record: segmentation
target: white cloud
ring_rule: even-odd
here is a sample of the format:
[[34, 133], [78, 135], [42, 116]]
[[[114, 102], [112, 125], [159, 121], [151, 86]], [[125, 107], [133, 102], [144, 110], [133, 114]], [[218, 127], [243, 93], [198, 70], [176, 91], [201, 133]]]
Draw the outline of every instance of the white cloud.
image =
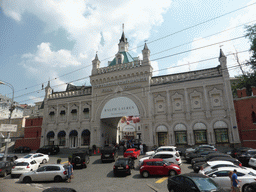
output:
[[[179, 66], [201, 60], [209, 58], [218, 57], [219, 53], [220, 46], [222, 46], [222, 51], [223, 49], [225, 55], [233, 53], [242, 51], [249, 50], [249, 46], [248, 41], [244, 38], [236, 40], [227, 42], [220, 43], [216, 45], [190, 52], [187, 57], [181, 57], [178, 61], [175, 66]], [[240, 27], [206, 38], [195, 38], [191, 45], [190, 49], [194, 49], [230, 39], [238, 37], [245, 35], [245, 27]], [[256, 18], [255, 6], [251, 6], [246, 9], [235, 17], [230, 19], [229, 23], [224, 30], [252, 21]], [[227, 63], [229, 70], [230, 76], [235, 76], [233, 75], [241, 74], [241, 71], [233, 55], [227, 56]], [[204, 62], [203, 63], [193, 64], [190, 65], [190, 71], [195, 70], [208, 68], [212, 67], [216, 67], [219, 63], [218, 59]], [[175, 73], [184, 72], [188, 71], [189, 65], [175, 68], [170, 68], [167, 73]], [[238, 54], [240, 63], [244, 63], [250, 56], [249, 52]], [[243, 66], [243, 69], [248, 70], [248, 67]], [[252, 4], [256, 0], [254, 0], [247, 4]]]

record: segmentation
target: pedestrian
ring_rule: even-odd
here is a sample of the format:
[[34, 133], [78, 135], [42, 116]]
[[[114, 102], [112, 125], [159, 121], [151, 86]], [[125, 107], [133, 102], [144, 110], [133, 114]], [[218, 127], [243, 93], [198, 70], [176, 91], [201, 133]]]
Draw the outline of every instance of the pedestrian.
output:
[[234, 192], [233, 183], [232, 179], [233, 171], [230, 171], [228, 174], [229, 177], [231, 182], [231, 192]]
[[144, 152], [143, 151], [143, 144], [141, 143], [139, 147], [140, 147], [140, 153], [142, 156]]
[[66, 181], [71, 182], [71, 178], [73, 177], [73, 166], [69, 160], [68, 163], [67, 170], [67, 174], [68, 180]]
[[238, 180], [237, 175], [237, 171], [238, 170], [234, 169], [232, 177], [232, 184], [234, 192], [240, 192], [240, 187], [238, 183], [242, 181]]
[[200, 174], [204, 174], [203, 168], [204, 170], [203, 166], [200, 166], [200, 169], [198, 173]]

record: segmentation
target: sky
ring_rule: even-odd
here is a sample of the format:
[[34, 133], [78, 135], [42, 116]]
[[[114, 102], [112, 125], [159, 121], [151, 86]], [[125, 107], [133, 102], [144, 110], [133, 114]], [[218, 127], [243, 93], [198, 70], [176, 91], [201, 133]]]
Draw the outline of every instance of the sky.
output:
[[[7, 0], [0, 0], [0, 81], [6, 82], [14, 86], [14, 100], [19, 103], [32, 105], [36, 102], [43, 100], [45, 93], [41, 86], [46, 86], [49, 80], [54, 91], [64, 91], [68, 82], [78, 86], [85, 85], [90, 87], [90, 79], [92, 62], [97, 52], [101, 67], [106, 67], [113, 59], [118, 50], [118, 45], [122, 32], [122, 24], [124, 24], [124, 31], [129, 43], [129, 53], [134, 57], [138, 56], [142, 59], [141, 52], [146, 41], [150, 51], [153, 70], [153, 76], [157, 76], [190, 71], [215, 67], [219, 65], [218, 58], [221, 47], [227, 58], [229, 72], [231, 77], [242, 74], [235, 56], [236, 52], [243, 69], [248, 72], [249, 68], [243, 65], [249, 58], [251, 54], [249, 51], [250, 41], [244, 36], [246, 32], [245, 25], [251, 25], [256, 23], [256, 0], [134, 0], [123, 1], [117, 0], [108, 1], [94, 0], [17, 0], [13, 1]], [[12, 90], [8, 86], [0, 85], [0, 94], [12, 97]]]

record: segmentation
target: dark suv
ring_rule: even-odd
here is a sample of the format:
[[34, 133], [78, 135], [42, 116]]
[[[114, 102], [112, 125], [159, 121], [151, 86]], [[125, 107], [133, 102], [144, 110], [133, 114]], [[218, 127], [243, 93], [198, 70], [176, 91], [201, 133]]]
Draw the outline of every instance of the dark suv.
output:
[[47, 145], [43, 146], [42, 148], [40, 148], [35, 152], [40, 153], [41, 153], [50, 155], [59, 153], [60, 150], [58, 145]]
[[86, 168], [90, 161], [89, 152], [90, 151], [78, 151], [80, 152], [76, 152], [72, 154], [71, 161], [70, 161], [74, 168], [80, 167], [81, 168]]
[[102, 149], [101, 150], [101, 159], [102, 163], [106, 162], [107, 161], [114, 161], [118, 158], [118, 154], [116, 148], [114, 146], [110, 145], [111, 146], [106, 146]]
[[10, 174], [12, 169], [12, 167], [14, 164], [13, 162], [7, 161], [0, 161], [0, 176], [6, 177], [8, 173], [9, 174]]

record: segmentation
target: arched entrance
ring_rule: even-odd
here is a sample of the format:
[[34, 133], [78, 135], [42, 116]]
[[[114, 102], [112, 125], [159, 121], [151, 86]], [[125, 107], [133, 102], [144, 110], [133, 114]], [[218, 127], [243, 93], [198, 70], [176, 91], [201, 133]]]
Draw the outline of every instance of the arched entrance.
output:
[[156, 130], [158, 137], [158, 146], [163, 146], [167, 145], [167, 133], [168, 131], [166, 126], [162, 125], [161, 125], [159, 126], [158, 126]]
[[[121, 119], [122, 117], [126, 117], [126, 123], [127, 125], [136, 123], [135, 121], [133, 122], [134, 119], [139, 117], [139, 111], [137, 106], [130, 98], [126, 97], [118, 97], [110, 100], [106, 103], [101, 112], [101, 117], [100, 115], [101, 123], [101, 145], [103, 146], [107, 144], [115, 143], [119, 143], [119, 141], [123, 139], [124, 134], [120, 124], [122, 124]], [[130, 131], [130, 135], [135, 135], [134, 131]]]
[[90, 143], [90, 132], [87, 128], [85, 131], [84, 129], [81, 135], [81, 145], [84, 146], [88, 145], [89, 147]]
[[69, 135], [70, 147], [71, 148], [76, 148], [78, 144], [78, 132], [76, 130], [72, 130]]
[[48, 145], [54, 145], [54, 141], [55, 133], [52, 131], [51, 131], [47, 133], [47, 139]]
[[64, 131], [60, 131], [58, 134], [58, 145], [61, 146], [65, 146], [66, 144], [66, 138], [65, 140], [66, 136], [66, 132]]

